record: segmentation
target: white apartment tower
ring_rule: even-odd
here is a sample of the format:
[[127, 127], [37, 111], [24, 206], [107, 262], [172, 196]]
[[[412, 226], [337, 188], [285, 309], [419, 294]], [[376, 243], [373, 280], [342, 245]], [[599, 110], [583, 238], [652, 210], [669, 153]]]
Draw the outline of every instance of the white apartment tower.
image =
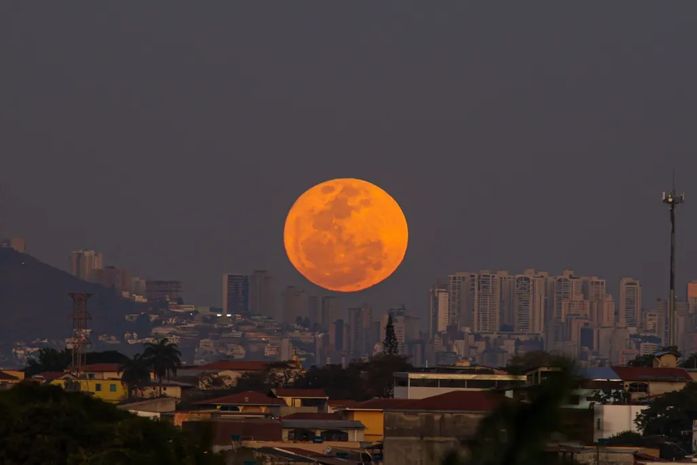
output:
[[640, 326], [641, 320], [641, 313], [642, 297], [641, 286], [639, 281], [629, 277], [625, 277], [620, 280], [619, 291], [619, 301], [618, 322], [621, 327], [636, 327]]

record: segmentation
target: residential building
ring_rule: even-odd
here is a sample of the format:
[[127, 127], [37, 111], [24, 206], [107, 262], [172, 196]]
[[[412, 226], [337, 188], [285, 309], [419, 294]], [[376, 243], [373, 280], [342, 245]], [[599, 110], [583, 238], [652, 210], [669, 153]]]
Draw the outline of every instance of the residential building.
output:
[[72, 274], [83, 280], [92, 282], [95, 281], [97, 270], [101, 270], [103, 267], [103, 258], [102, 254], [93, 250], [85, 250], [81, 249], [72, 252], [70, 259], [70, 269]]
[[421, 399], [454, 391], [478, 391], [483, 390], [506, 389], [524, 385], [527, 379], [525, 375], [512, 375], [505, 371], [482, 366], [470, 366], [472, 367], [436, 368], [426, 368], [410, 372], [398, 372], [394, 374], [394, 399]]
[[429, 339], [432, 339], [436, 334], [445, 332], [449, 324], [449, 297], [448, 288], [435, 286], [429, 290], [429, 326], [428, 333]]
[[308, 297], [304, 289], [294, 286], [287, 286], [282, 293], [282, 301], [283, 309], [280, 321], [290, 324], [295, 324], [298, 319], [302, 320], [308, 317]]
[[229, 315], [245, 315], [249, 314], [249, 279], [247, 275], [224, 273], [222, 280], [222, 294], [223, 312]]
[[626, 277], [620, 280], [619, 289], [619, 298], [618, 323], [620, 326], [635, 327], [640, 327], [641, 317], [642, 295], [640, 282], [632, 278]]
[[183, 288], [181, 281], [171, 280], [146, 280], [146, 297], [149, 302], [170, 302], [181, 303]]
[[13, 249], [20, 253], [26, 253], [27, 249], [26, 240], [21, 237], [11, 237], [0, 241], [0, 247], [4, 247]]
[[366, 304], [359, 307], [349, 308], [348, 311], [349, 351], [351, 356], [359, 358], [368, 355], [372, 354], [372, 347], [376, 341], [371, 336], [371, 330], [373, 322], [372, 312], [372, 308]]
[[254, 315], [265, 315], [274, 318], [278, 318], [276, 311], [276, 302], [272, 278], [268, 271], [264, 270], [256, 270], [249, 276], [249, 303], [250, 313]]

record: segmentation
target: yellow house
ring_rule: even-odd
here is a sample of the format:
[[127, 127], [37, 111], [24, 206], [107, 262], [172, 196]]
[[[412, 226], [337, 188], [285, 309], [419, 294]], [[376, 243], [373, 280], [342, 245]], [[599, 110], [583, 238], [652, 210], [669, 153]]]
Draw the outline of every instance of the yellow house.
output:
[[63, 389], [91, 394], [95, 397], [107, 402], [113, 403], [117, 403], [127, 398], [128, 393], [126, 388], [120, 379], [76, 379], [73, 375], [67, 374], [50, 382], [50, 384], [61, 386]]
[[343, 409], [343, 416], [347, 419], [361, 422], [365, 426], [364, 437], [366, 442], [381, 442], [384, 438], [384, 413], [385, 409], [394, 408], [409, 402], [407, 399], [372, 399], [367, 401], [361, 402]]

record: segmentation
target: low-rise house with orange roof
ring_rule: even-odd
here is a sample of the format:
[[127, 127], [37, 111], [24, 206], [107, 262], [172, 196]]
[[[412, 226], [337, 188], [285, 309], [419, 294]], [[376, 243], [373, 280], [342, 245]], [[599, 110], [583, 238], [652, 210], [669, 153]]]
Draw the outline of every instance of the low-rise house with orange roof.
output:
[[246, 391], [238, 393], [199, 401], [194, 404], [203, 408], [199, 410], [204, 410], [221, 413], [234, 414], [239, 414], [245, 416], [268, 417], [280, 417], [280, 408], [286, 404], [282, 399], [268, 396], [266, 394], [254, 391]]

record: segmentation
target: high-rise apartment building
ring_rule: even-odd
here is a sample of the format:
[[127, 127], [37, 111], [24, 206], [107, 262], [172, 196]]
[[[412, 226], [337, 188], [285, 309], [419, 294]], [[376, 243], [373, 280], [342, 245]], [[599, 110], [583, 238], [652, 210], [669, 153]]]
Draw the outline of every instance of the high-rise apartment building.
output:
[[147, 280], [145, 286], [145, 291], [146, 297], [149, 302], [172, 302], [177, 303], [182, 301], [182, 297], [183, 287], [181, 281], [171, 280]]
[[642, 292], [640, 282], [632, 278], [627, 277], [620, 279], [619, 290], [618, 325], [625, 327], [639, 327], [641, 323]]
[[247, 315], [249, 312], [249, 279], [247, 275], [224, 273], [222, 279], [222, 295], [223, 311], [228, 314], [238, 314]]
[[444, 332], [447, 328], [449, 324], [449, 294], [447, 288], [435, 286], [429, 290], [429, 338], [433, 338], [436, 334]]
[[344, 313], [341, 307], [341, 302], [339, 298], [335, 296], [323, 296], [321, 300], [321, 323], [322, 328], [328, 328], [335, 321], [339, 319], [345, 320]]
[[372, 308], [365, 304], [360, 307], [348, 308], [349, 353], [355, 357], [360, 357], [371, 354], [373, 345], [375, 342], [371, 336], [371, 330], [373, 323]]
[[96, 271], [103, 269], [103, 259], [102, 254], [93, 250], [81, 250], [72, 251], [70, 259], [70, 268], [72, 274], [83, 280], [93, 282], [96, 280]]
[[295, 324], [299, 319], [302, 320], [308, 317], [308, 297], [304, 289], [294, 286], [288, 286], [282, 291], [283, 311], [282, 309], [281, 321], [290, 324]]
[[264, 270], [256, 270], [249, 276], [249, 303], [250, 313], [254, 315], [263, 315], [275, 318], [277, 317], [276, 310], [274, 289], [273, 288], [273, 280], [268, 271]]
[[477, 276], [476, 285], [477, 301], [474, 310], [474, 331], [481, 333], [489, 333], [498, 332], [500, 328], [500, 277], [498, 273], [487, 271], [481, 271]]
[[449, 299], [448, 308], [448, 325], [454, 325], [458, 327], [465, 327], [472, 328], [474, 324], [474, 309], [477, 303], [477, 295], [476, 291], [477, 279], [477, 273], [459, 272], [448, 276], [448, 282], [447, 287]]
[[542, 335], [544, 331], [545, 293], [545, 288], [547, 277], [547, 273], [538, 273], [533, 270], [526, 270], [523, 274], [515, 276], [513, 282], [513, 288], [512, 292], [513, 296], [511, 304], [512, 310], [514, 331], [526, 334], [535, 334]]

